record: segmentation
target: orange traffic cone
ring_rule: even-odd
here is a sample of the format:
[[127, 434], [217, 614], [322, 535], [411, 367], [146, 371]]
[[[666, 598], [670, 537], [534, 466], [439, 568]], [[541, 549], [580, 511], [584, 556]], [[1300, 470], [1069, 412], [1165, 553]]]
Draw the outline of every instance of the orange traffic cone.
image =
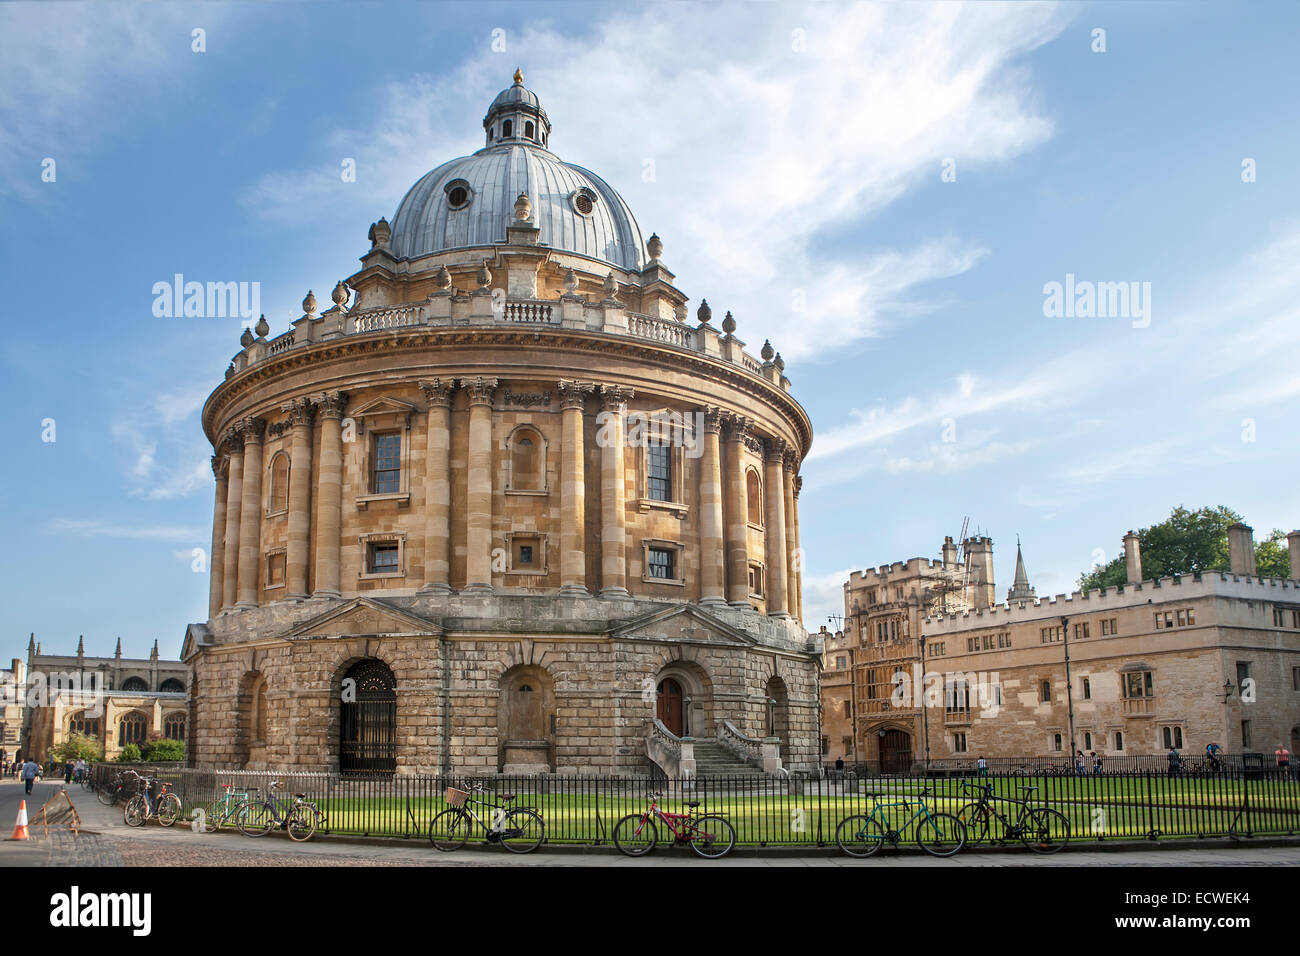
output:
[[24, 840], [29, 839], [27, 813], [25, 800], [23, 800], [20, 805], [14, 831], [11, 840]]

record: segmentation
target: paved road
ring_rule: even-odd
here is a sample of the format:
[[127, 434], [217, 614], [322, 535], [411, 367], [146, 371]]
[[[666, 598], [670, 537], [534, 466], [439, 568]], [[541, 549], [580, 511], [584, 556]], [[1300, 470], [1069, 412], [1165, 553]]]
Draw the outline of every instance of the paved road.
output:
[[[691, 855], [665, 848], [640, 860], [615, 854], [546, 849], [522, 857], [497, 848], [440, 853], [421, 840], [397, 844], [353, 843], [318, 838], [305, 844], [295, 844], [279, 833], [255, 840], [233, 833], [195, 833], [182, 822], [168, 830], [151, 823], [137, 830], [124, 826], [120, 807], [104, 808], [93, 796], [75, 788], [69, 791], [86, 827], [96, 831], [76, 838], [65, 832], [54, 833], [47, 842], [36, 830], [28, 843], [0, 842], [0, 866], [57, 866], [484, 866], [648, 867], [702, 864]], [[1272, 847], [1250, 846], [1186, 849], [1166, 844], [1140, 850], [1102, 851], [1075, 846], [1049, 858], [1023, 852], [966, 853], [950, 860], [935, 860], [920, 854], [904, 853], [866, 861], [854, 860], [837, 853], [806, 854], [772, 853], [762, 856], [740, 849], [731, 857], [706, 864], [711, 867], [863, 867], [891, 869], [919, 867], [1066, 866], [1144, 867], [1157, 866], [1300, 866], [1300, 846]], [[20, 783], [0, 781], [0, 824], [11, 829], [24, 789]], [[62, 786], [58, 784], [38, 784], [28, 804], [29, 816]]]

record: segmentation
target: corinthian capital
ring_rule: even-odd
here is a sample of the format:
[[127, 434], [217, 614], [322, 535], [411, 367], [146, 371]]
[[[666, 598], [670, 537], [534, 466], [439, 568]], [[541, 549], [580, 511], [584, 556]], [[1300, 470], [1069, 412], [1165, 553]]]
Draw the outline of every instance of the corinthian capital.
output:
[[735, 413], [723, 412], [721, 414], [725, 438], [728, 442], [744, 442], [750, 438], [750, 433], [753, 426], [753, 420]]
[[267, 423], [265, 419], [253, 416], [248, 416], [238, 422], [236, 426], [243, 438], [245, 444], [260, 444], [265, 433]]
[[211, 466], [215, 478], [219, 480], [226, 476], [228, 468], [229, 459], [220, 453], [221, 449], [221, 443], [219, 443], [217, 449], [219, 453], [211, 456]]
[[767, 438], [764, 444], [764, 456], [766, 461], [784, 465], [785, 456], [788, 448], [788, 444], [783, 438]]
[[316, 396], [315, 401], [322, 416], [329, 419], [342, 419], [346, 405], [347, 395], [341, 391], [334, 390], [320, 393]]
[[315, 412], [316, 405], [311, 399], [304, 397], [281, 404], [281, 411], [287, 413], [287, 420], [291, 426], [298, 427], [311, 425]]
[[223, 439], [222, 444], [228, 455], [235, 454], [242, 454], [244, 442], [244, 438], [238, 429], [237, 425], [232, 425], [227, 431]]
[[573, 409], [584, 410], [587, 398], [596, 391], [595, 383], [570, 380], [560, 380], [558, 384], [558, 390], [560, 394], [560, 404], [562, 409]]
[[475, 377], [471, 379], [461, 379], [459, 385], [468, 392], [470, 405], [488, 405], [492, 403], [494, 394], [498, 384], [498, 379], [494, 378]]
[[599, 390], [604, 410], [615, 411], [619, 409], [634, 396], [635, 390], [631, 387], [615, 385], [600, 385]]
[[701, 411], [704, 432], [711, 434], [720, 434], [724, 418], [726, 413], [716, 406], [705, 406]]
[[428, 381], [422, 381], [417, 384], [423, 393], [427, 403], [431, 407], [451, 407], [451, 395], [455, 385], [454, 379], [447, 379], [435, 378]]

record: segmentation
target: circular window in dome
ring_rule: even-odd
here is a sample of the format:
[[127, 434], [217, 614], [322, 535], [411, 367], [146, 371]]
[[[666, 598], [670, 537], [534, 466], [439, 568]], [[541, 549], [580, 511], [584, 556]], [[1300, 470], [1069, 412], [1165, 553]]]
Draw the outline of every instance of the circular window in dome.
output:
[[462, 179], [457, 179], [446, 184], [444, 190], [450, 209], [460, 209], [468, 206], [472, 199], [473, 192], [468, 183]]
[[590, 216], [598, 199], [597, 194], [591, 189], [583, 187], [573, 193], [570, 198], [573, 208], [580, 214], [584, 216]]

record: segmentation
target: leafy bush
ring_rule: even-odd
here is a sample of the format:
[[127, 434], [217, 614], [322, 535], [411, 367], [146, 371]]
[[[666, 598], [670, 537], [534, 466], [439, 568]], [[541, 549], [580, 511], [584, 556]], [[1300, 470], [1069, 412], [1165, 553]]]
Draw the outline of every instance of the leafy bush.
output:
[[103, 759], [104, 754], [102, 746], [92, 737], [74, 732], [61, 744], [53, 749], [52, 755], [58, 762], [74, 761], [81, 759], [91, 762], [99, 761]]
[[165, 739], [147, 741], [141, 751], [143, 759], [148, 762], [166, 762], [183, 761], [185, 757], [185, 743], [179, 740]]
[[125, 745], [115, 759], [117, 762], [128, 763], [137, 763], [141, 761], [141, 752], [138, 746], [132, 743]]

